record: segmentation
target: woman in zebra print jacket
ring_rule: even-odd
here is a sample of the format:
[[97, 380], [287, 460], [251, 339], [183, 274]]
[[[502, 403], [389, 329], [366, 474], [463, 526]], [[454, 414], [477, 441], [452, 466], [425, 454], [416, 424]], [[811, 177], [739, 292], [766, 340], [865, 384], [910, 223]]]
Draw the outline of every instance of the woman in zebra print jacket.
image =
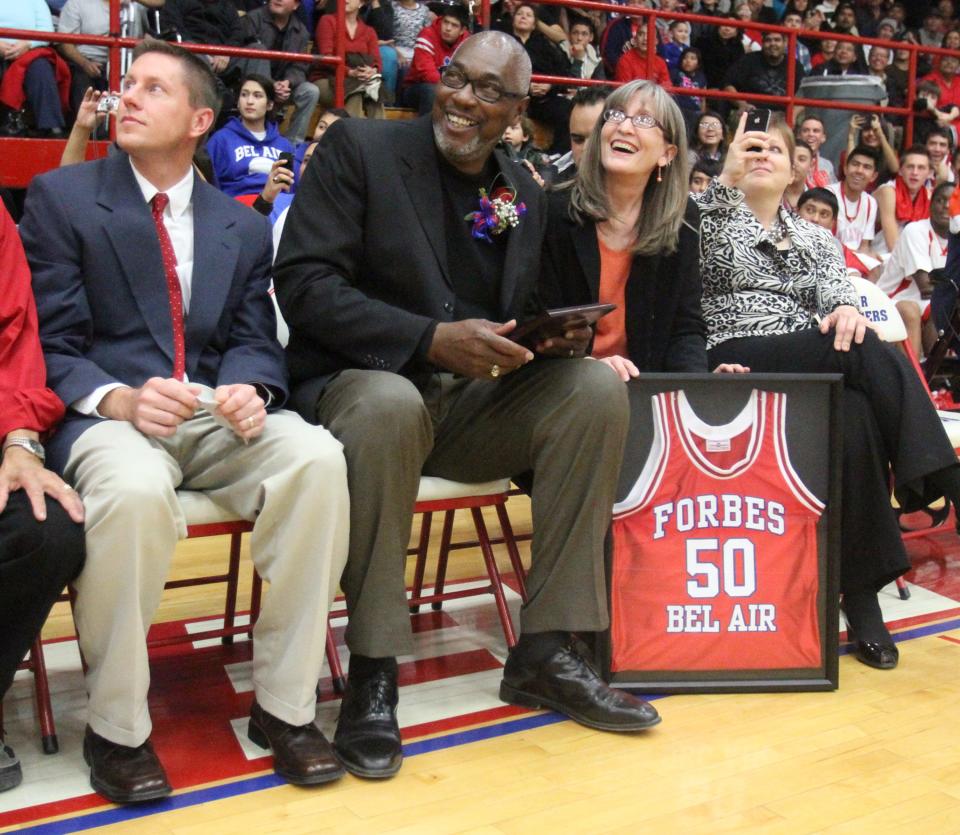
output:
[[790, 215], [780, 207], [783, 193], [791, 178], [793, 135], [780, 114], [774, 114], [768, 132], [745, 131], [745, 115], [728, 150], [723, 172], [697, 200], [701, 213], [700, 253], [709, 365], [740, 363], [757, 372], [842, 373], [844, 378], [841, 590], [849, 634], [857, 659], [870, 666], [889, 670], [898, 663], [898, 651], [884, 623], [876, 593], [910, 568], [889, 496], [888, 479], [892, 467], [900, 506], [918, 508], [936, 496], [947, 496], [957, 509], [960, 504], [960, 465], [917, 374], [901, 352], [879, 340], [857, 308], [857, 296], [846, 278], [840, 251], [826, 230]]

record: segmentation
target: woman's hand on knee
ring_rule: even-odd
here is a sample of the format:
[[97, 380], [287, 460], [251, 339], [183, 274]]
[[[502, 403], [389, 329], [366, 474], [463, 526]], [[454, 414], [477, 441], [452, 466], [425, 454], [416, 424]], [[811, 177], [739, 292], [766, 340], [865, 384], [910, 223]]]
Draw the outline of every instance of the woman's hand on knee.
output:
[[618, 375], [622, 381], [627, 382], [631, 379], [639, 376], [639, 371], [635, 364], [629, 359], [618, 355], [612, 356], [599, 359], [598, 361], [611, 367]]
[[832, 327], [835, 331], [834, 348], [839, 351], [849, 351], [852, 343], [863, 344], [867, 328], [875, 330], [875, 326], [868, 320], [854, 307], [850, 305], [840, 305], [823, 318], [820, 324], [820, 332], [826, 334]]

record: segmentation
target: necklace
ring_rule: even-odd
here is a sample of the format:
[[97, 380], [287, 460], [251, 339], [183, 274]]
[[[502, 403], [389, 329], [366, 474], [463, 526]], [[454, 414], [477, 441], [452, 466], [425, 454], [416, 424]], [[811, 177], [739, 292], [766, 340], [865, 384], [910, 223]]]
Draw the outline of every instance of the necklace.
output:
[[848, 222], [853, 222], [859, 214], [863, 193], [858, 196], [855, 210], [852, 215], [847, 210], [847, 200], [845, 190], [841, 186], [841, 194], [843, 198], [844, 210], [845, 217]]
[[786, 225], [779, 211], [777, 216], [770, 228], [766, 233], [768, 240], [775, 245], [787, 238], [789, 233]]

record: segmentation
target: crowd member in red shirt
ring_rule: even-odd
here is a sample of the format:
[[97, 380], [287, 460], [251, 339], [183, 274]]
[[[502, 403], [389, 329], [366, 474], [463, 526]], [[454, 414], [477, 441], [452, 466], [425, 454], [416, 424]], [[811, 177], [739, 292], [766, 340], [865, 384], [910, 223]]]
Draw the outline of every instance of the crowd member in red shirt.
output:
[[[937, 85], [940, 91], [940, 95], [937, 101], [937, 109], [941, 111], [949, 111], [953, 108], [960, 106], [960, 76], [958, 72], [960, 68], [960, 57], [952, 55], [941, 55], [938, 68], [925, 76], [920, 81], [930, 81]], [[955, 130], [960, 118], [956, 118], [951, 123]]]
[[433, 23], [420, 31], [416, 41], [410, 67], [404, 79], [404, 101], [408, 106], [416, 107], [421, 115], [431, 112], [436, 84], [440, 81], [440, 74], [450, 61], [453, 53], [459, 45], [468, 35], [469, 12], [459, 0], [443, 0], [443, 2], [430, 3], [430, 8], [437, 16]]
[[[345, 14], [344, 46], [348, 68], [345, 84], [345, 108], [352, 117], [382, 117], [382, 96], [378, 82], [382, 67], [378, 36], [374, 29], [358, 18], [361, 0], [344, 0]], [[328, 14], [321, 17], [316, 29], [315, 38], [319, 53], [323, 55], [336, 55], [336, 15]], [[320, 66], [320, 76], [314, 80], [320, 92], [319, 105], [324, 108], [331, 108], [334, 102], [333, 68]]]
[[[35, 638], [60, 592], [79, 570], [83, 560], [83, 506], [77, 495], [59, 476], [44, 468], [44, 453], [39, 434], [49, 431], [63, 416], [65, 406], [45, 384], [46, 372], [37, 332], [37, 314], [31, 290], [31, 277], [14, 223], [4, 208], [0, 205], [0, 435], [3, 451], [0, 466], [0, 702], [11, 683], [17, 667]], [[20, 763], [5, 742], [0, 727], [0, 791], [15, 787], [22, 779]]]
[[661, 86], [670, 86], [671, 82], [669, 71], [663, 59], [656, 55], [652, 56], [651, 62], [648, 66], [647, 45], [647, 28], [642, 26], [637, 29], [633, 48], [623, 54], [617, 64], [616, 69], [615, 80], [625, 82], [637, 79], [645, 79], [653, 81]]

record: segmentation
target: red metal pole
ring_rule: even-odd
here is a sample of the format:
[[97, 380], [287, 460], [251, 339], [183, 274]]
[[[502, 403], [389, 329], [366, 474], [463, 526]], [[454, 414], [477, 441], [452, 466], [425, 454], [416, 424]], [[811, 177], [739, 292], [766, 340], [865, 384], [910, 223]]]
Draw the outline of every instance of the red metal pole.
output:
[[[108, 74], [110, 90], [115, 91], [120, 90], [121, 82], [121, 48], [117, 40], [114, 40], [109, 49], [109, 65]], [[119, 39], [121, 33], [120, 14], [120, 0], [109, 0], [109, 36], [113, 39]], [[108, 118], [110, 140], [116, 140], [116, 120]]]
[[491, 5], [490, 0], [481, 0], [481, 18], [482, 16], [481, 25], [484, 30], [489, 30], [492, 22]]
[[914, 118], [914, 103], [916, 96], [916, 79], [918, 55], [917, 48], [912, 48], [910, 52], [907, 77], [908, 82], [907, 91], [907, 100], [906, 104], [908, 111], [906, 115], [904, 134], [902, 148], [904, 150], [910, 147], [913, 142]]
[[786, 107], [785, 117], [788, 125], [793, 126], [794, 118], [794, 108], [793, 97], [795, 92], [796, 76], [797, 34], [794, 29], [788, 36], [788, 42], [787, 46], [788, 52], [787, 59], [786, 94], [789, 98]]
[[345, 99], [344, 89], [346, 74], [345, 45], [346, 35], [345, 12], [345, 0], [336, 0], [337, 5], [336, 10], [336, 55], [340, 59], [335, 72], [335, 105], [340, 108], [344, 107]]
[[646, 26], [647, 36], [646, 55], [647, 77], [652, 79], [654, 60], [656, 53], [657, 39], [656, 14], [652, 14], [647, 17], [647, 19], [640, 24]]

